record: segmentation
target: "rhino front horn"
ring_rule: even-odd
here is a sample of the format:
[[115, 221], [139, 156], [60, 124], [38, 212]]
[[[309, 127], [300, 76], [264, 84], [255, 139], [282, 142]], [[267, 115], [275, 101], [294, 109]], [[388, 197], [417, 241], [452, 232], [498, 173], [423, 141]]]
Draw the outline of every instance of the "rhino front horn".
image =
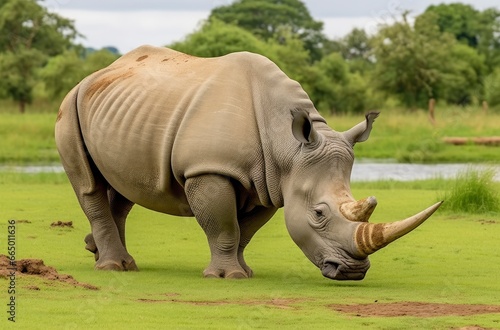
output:
[[420, 225], [427, 219], [439, 208], [442, 203], [442, 201], [433, 205], [419, 213], [404, 220], [391, 223], [381, 223], [377, 224], [369, 223], [361, 223], [357, 228], [354, 235], [355, 245], [360, 256], [365, 257], [373, 253], [386, 246], [390, 243], [408, 233]]

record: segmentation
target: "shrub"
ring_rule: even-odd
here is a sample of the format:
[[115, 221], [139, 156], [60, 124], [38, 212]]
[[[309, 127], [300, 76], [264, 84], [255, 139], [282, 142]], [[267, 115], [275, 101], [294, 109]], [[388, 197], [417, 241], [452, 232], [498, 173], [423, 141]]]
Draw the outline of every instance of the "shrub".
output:
[[485, 170], [481, 171], [470, 168], [460, 173], [459, 173], [452, 187], [444, 195], [442, 199], [446, 201], [443, 205], [443, 209], [453, 212], [460, 213], [479, 213], [500, 212], [500, 196], [494, 186], [493, 179], [495, 172], [492, 170]]
[[500, 67], [484, 79], [484, 95], [485, 99], [488, 103], [493, 109], [500, 109]]
[[406, 163], [424, 163], [429, 162], [433, 160], [435, 154], [443, 150], [444, 146], [443, 143], [433, 136], [417, 139], [413, 142], [408, 144], [405, 149], [400, 151], [396, 154], [396, 158], [399, 162]]

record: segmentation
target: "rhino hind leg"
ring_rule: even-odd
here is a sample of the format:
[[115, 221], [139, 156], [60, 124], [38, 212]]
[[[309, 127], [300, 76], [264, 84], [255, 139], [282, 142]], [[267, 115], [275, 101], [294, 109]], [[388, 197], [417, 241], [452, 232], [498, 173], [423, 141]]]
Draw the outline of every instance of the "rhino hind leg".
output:
[[82, 209], [89, 220], [91, 227], [92, 235], [87, 237], [87, 248], [96, 253], [96, 269], [123, 270], [137, 269], [134, 260], [126, 250], [121, 240], [121, 234], [113, 217], [113, 213], [108, 194], [108, 184], [98, 169], [88, 152], [81, 130], [77, 106], [79, 85], [68, 94], [61, 105], [56, 122], [55, 133], [55, 140], [61, 159], [62, 164], [74, 190]]
[[236, 194], [229, 178], [217, 175], [210, 174], [187, 179], [185, 189], [189, 203], [198, 222], [206, 234], [211, 254], [211, 260], [209, 265], [202, 274], [206, 277], [227, 278], [247, 278], [248, 274], [239, 263], [238, 258], [238, 251], [240, 239], [240, 231], [237, 218], [236, 199]]
[[[109, 199], [107, 184], [103, 178], [99, 178], [100, 175], [94, 172], [94, 186], [91, 192], [87, 192], [79, 195], [80, 204], [91, 224], [92, 233], [86, 237], [87, 249], [95, 253], [96, 262], [95, 269], [100, 270], [114, 270], [119, 271], [138, 270], [134, 260], [127, 251], [121, 239], [120, 231], [115, 220], [112, 204]], [[122, 224], [124, 228], [125, 222], [123, 218]]]
[[86, 244], [85, 249], [89, 251], [94, 254], [95, 260], [96, 261], [98, 261], [99, 257], [99, 252], [93, 236], [92, 233], [90, 233], [85, 237], [84, 241]]
[[[120, 194], [113, 188], [109, 186], [108, 191], [108, 199], [113, 219], [117, 227], [119, 234], [121, 242], [126, 250], [125, 227], [126, 219], [134, 203], [128, 200]], [[92, 233], [89, 233], [84, 240], [86, 244], [85, 249], [93, 253], [95, 257], [95, 261], [99, 261], [99, 252]], [[132, 267], [137, 268], [134, 262]], [[138, 270], [136, 269], [126, 269], [129, 270]]]
[[108, 198], [113, 219], [117, 227], [122, 244], [126, 248], [125, 229], [125, 225], [127, 217], [134, 204], [134, 203], [125, 198], [125, 197], [116, 191], [113, 187], [108, 187]]

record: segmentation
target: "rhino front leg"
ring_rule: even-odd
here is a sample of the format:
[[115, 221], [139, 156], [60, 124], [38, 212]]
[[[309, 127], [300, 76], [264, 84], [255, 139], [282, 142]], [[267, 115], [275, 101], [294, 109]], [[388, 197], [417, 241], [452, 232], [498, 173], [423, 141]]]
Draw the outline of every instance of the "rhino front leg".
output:
[[240, 232], [237, 219], [236, 198], [234, 188], [229, 178], [217, 175], [205, 175], [188, 179], [185, 186], [186, 194], [191, 208], [198, 222], [203, 229], [207, 237], [211, 253], [211, 260], [209, 265], [203, 273], [205, 277], [230, 278], [244, 278], [248, 277], [247, 273], [240, 265], [238, 261], [238, 251], [240, 236]]
[[247, 265], [244, 259], [244, 249], [249, 243], [251, 239], [258, 230], [270, 220], [272, 216], [276, 213], [277, 209], [275, 208], [266, 208], [261, 206], [257, 207], [249, 213], [240, 218], [239, 222], [240, 232], [240, 239], [238, 251], [238, 261], [249, 277], [253, 277], [253, 272], [251, 268]]

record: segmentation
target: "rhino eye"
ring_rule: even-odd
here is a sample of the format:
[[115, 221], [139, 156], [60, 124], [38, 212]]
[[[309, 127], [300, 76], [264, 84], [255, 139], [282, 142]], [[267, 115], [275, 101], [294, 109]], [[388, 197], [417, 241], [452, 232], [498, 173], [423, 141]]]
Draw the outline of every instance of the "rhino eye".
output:
[[313, 208], [314, 215], [318, 220], [322, 220], [329, 217], [330, 211], [330, 209], [327, 204], [323, 203], [322, 203], [315, 205]]
[[309, 224], [316, 230], [321, 230], [319, 231], [325, 230], [329, 222], [327, 220], [328, 210], [325, 205], [317, 205], [313, 210], [313, 214], [314, 218], [308, 218], [310, 219]]

